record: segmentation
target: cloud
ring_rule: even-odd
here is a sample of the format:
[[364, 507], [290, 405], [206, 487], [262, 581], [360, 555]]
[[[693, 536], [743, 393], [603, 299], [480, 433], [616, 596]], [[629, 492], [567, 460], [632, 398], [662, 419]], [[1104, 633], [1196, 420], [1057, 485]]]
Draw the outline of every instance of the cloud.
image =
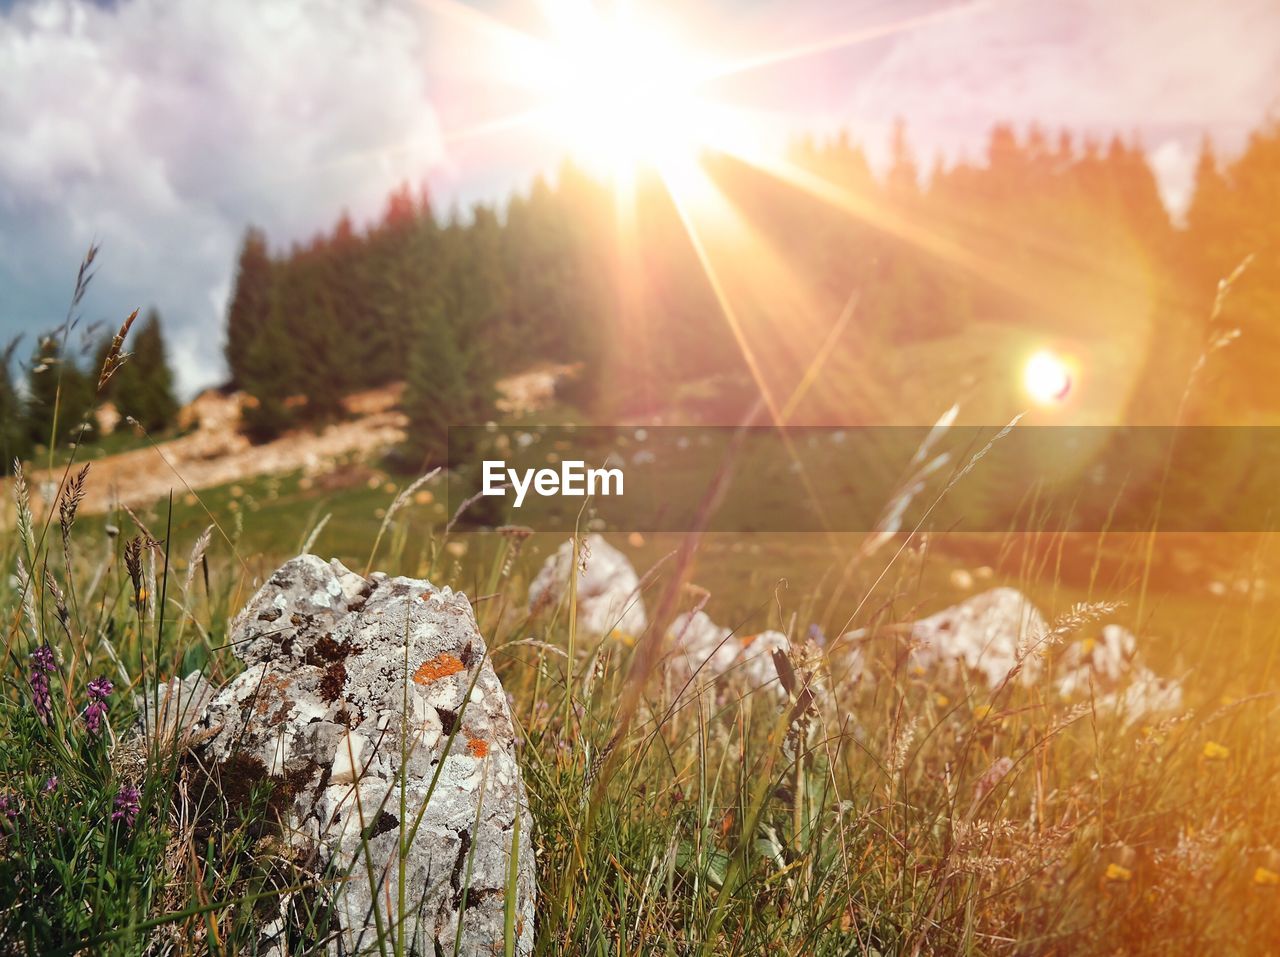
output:
[[978, 149], [993, 122], [1039, 123], [1102, 135], [1140, 133], [1149, 147], [1175, 140], [1194, 151], [1203, 132], [1210, 132], [1232, 149], [1280, 103], [1280, 37], [1274, 0], [1240, 0], [1226, 5], [1216, 0], [1066, 0], [1052, 3], [1035, 0], [998, 0], [958, 7], [954, 15], [899, 34], [876, 66], [851, 89], [842, 111], [864, 128], [882, 130], [898, 115], [907, 119], [914, 140], [926, 150]]
[[101, 265], [85, 316], [115, 322], [133, 307], [155, 304], [166, 318], [182, 385], [187, 389], [218, 377], [223, 317], [234, 257], [246, 223], [259, 223], [279, 240], [302, 238], [329, 225], [344, 206], [359, 218], [376, 214], [390, 188], [401, 180], [420, 181], [442, 160], [441, 139], [431, 101], [421, 18], [410, 3], [352, 0], [124, 0], [105, 7], [75, 0], [32, 0], [0, 13], [0, 222], [0, 288], [0, 334], [33, 333], [60, 321], [76, 264], [91, 241], [102, 243]]

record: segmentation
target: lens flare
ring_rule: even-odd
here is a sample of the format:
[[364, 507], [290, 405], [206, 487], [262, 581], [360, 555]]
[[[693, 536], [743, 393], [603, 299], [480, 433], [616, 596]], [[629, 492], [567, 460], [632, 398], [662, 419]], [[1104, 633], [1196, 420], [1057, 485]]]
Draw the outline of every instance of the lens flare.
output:
[[1031, 356], [1024, 369], [1024, 387], [1033, 400], [1042, 405], [1049, 405], [1063, 402], [1069, 396], [1073, 383], [1072, 371], [1068, 363], [1054, 353], [1044, 349]]

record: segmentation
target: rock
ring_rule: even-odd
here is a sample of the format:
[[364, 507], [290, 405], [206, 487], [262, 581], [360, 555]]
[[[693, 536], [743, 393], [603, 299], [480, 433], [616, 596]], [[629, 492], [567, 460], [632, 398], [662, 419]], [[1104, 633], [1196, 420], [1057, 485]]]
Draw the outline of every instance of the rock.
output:
[[718, 625], [703, 611], [677, 615], [668, 631], [668, 639], [670, 643], [669, 670], [681, 683], [708, 684], [722, 677], [740, 684], [750, 691], [766, 687], [785, 697], [772, 656], [774, 650], [790, 651], [790, 644], [783, 632], [767, 631], [744, 637], [736, 636], [732, 630]]
[[[577, 627], [580, 633], [598, 637], [614, 634], [636, 638], [647, 628], [647, 619], [636, 572], [624, 554], [610, 545], [598, 534], [586, 535], [581, 556], [586, 569], [579, 572], [577, 595]], [[573, 563], [573, 541], [569, 540], [547, 559], [530, 587], [529, 606], [532, 612], [554, 606], [564, 597], [569, 585], [570, 567]]]
[[1108, 624], [1102, 627], [1099, 638], [1085, 637], [1069, 644], [1061, 657], [1060, 666], [1062, 673], [1057, 682], [1057, 688], [1060, 695], [1067, 698], [1089, 693], [1091, 687], [1114, 688], [1130, 669], [1137, 650], [1136, 638], [1130, 631], [1116, 624]]
[[1183, 691], [1181, 683], [1176, 679], [1160, 677], [1145, 666], [1138, 666], [1134, 670], [1128, 683], [1123, 687], [1098, 699], [1095, 707], [1100, 711], [1118, 714], [1122, 725], [1127, 727], [1149, 716], [1174, 713], [1181, 710], [1183, 705]]
[[139, 730], [152, 739], [159, 740], [162, 751], [176, 745], [180, 751], [203, 733], [198, 727], [216, 691], [199, 671], [190, 673], [185, 679], [172, 678], [157, 689], [154, 700], [151, 695], [145, 693], [137, 696], [138, 709], [140, 713]]
[[[406, 953], [452, 953], [461, 919], [461, 955], [503, 953], [504, 902], [513, 845], [517, 846], [515, 952], [532, 953], [535, 893], [530, 814], [515, 753], [514, 731], [507, 703], [465, 595], [418, 580], [375, 575], [368, 580], [335, 562], [304, 554], [280, 567], [234, 621], [229, 640], [247, 669], [212, 700], [202, 721], [217, 733], [201, 749], [202, 763], [242, 793], [260, 780], [272, 782], [270, 805], [278, 809], [284, 837], [303, 855], [314, 852], [328, 875], [344, 878], [332, 904], [338, 938], [329, 943], [330, 954], [364, 952], [379, 945], [373, 908], [380, 907], [382, 924], [402, 927]], [[285, 953], [283, 916], [264, 924], [261, 951]], [[406, 915], [398, 915], [400, 842], [411, 837], [404, 860]]]
[[1136, 637], [1127, 629], [1115, 623], [1102, 626], [1099, 637], [1079, 639], [1068, 646], [1061, 659], [1062, 673], [1056, 684], [1059, 695], [1066, 699], [1094, 697], [1097, 711], [1118, 713], [1126, 726], [1151, 715], [1176, 712], [1182, 709], [1183, 690], [1179, 680], [1158, 676], [1139, 660]]
[[123, 736], [111, 752], [111, 764], [118, 775], [131, 782], [141, 781], [149, 765], [157, 755], [163, 759], [180, 755], [211, 737], [213, 733], [203, 722], [207, 707], [216, 692], [213, 686], [198, 672], [193, 672], [184, 679], [172, 678], [153, 690], [145, 688], [133, 696], [137, 717], [131, 730]]
[[[1049, 630], [1046, 622], [1032, 602], [1015, 588], [1001, 587], [984, 592], [912, 624], [910, 634], [912, 646], [908, 665], [919, 674], [938, 673], [953, 675], [961, 667], [980, 674], [991, 689], [1001, 685], [1017, 662], [1019, 648], [1029, 648]], [[1034, 683], [1041, 671], [1040, 655], [1028, 654], [1016, 679], [1024, 685]]]

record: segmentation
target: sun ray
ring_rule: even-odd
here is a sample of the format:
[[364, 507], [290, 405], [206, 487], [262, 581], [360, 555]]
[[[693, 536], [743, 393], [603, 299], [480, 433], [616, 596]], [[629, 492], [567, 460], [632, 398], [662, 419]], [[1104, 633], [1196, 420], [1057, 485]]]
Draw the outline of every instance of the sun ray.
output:
[[805, 169], [792, 161], [763, 154], [736, 151], [727, 143], [726, 150], [736, 158], [823, 202], [899, 239], [906, 241], [946, 263], [962, 269], [984, 282], [1011, 294], [1042, 311], [1056, 311], [1054, 304], [1044, 302], [1041, 291], [1017, 270], [975, 253], [959, 242], [917, 222], [878, 197], [849, 190]]
[[[794, 282], [785, 275], [785, 267], [759, 238], [754, 228], [726, 198], [698, 163], [691, 161], [676, 167], [669, 164], [660, 175], [719, 306], [760, 393], [772, 424], [798, 474], [831, 547], [837, 548], [838, 544], [828, 521], [823, 496], [818, 493], [790, 434], [786, 429], [793, 404], [803, 392], [809, 371], [825, 360], [824, 350], [832, 343], [831, 335], [826, 336], [783, 402], [768, 382], [758, 352], [752, 345], [743, 317], [735, 305], [722, 269], [716, 265], [708, 240], [710, 232], [732, 236], [749, 248], [747, 273], [753, 277], [753, 287], [763, 293]], [[852, 299], [837, 326], [842, 327], [852, 315]], [[712, 220], [715, 229], [700, 227], [696, 221], [699, 216]], [[777, 341], [783, 341], [788, 330], [780, 328], [774, 331]], [[729, 259], [737, 260], [740, 255], [736, 252]]]
[[881, 24], [856, 29], [778, 50], [753, 55], [721, 65], [706, 75], [705, 79], [717, 79], [750, 72], [816, 56], [898, 34], [962, 16], [972, 15], [997, 4], [1001, 0], [973, 0], [969, 3]]
[[711, 261], [701, 232], [695, 224], [690, 212], [688, 195], [696, 186], [700, 195], [710, 198], [719, 192], [692, 159], [676, 167], [671, 163], [659, 172], [724, 318], [750, 372], [769, 413], [771, 421], [776, 425], [782, 424], [781, 409], [765, 377], [759, 359], [749, 341], [737, 310], [727, 294], [719, 272]]
[[548, 111], [544, 106], [481, 121], [470, 126], [442, 131], [442, 139], [446, 144], [450, 144], [497, 135], [533, 126], [547, 119]]

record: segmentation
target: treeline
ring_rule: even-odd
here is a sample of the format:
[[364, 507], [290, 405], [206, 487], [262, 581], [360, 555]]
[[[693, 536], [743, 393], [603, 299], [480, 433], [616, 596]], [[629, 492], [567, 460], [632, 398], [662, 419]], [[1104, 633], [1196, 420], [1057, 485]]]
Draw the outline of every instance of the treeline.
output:
[[39, 340], [27, 363], [16, 368], [15, 357], [21, 342], [14, 340], [0, 357], [0, 472], [7, 471], [14, 459], [27, 459], [36, 449], [73, 441], [95, 441], [101, 437], [96, 412], [107, 402], [113, 406], [121, 422], [130, 417], [153, 434], [174, 426], [178, 407], [159, 314], [153, 308], [130, 334], [124, 349], [130, 355], [99, 388], [100, 375], [115, 331], [101, 333], [100, 323], [85, 331], [46, 335]]
[[[1172, 222], [1141, 144], [1117, 138], [1105, 143], [1002, 127], [994, 129], [982, 159], [922, 171], [900, 126], [886, 174], [874, 176], [861, 147], [846, 137], [797, 144], [788, 162], [767, 170], [727, 156], [705, 156], [695, 175], [670, 184], [642, 175], [628, 207], [610, 189], [570, 165], [502, 203], [440, 218], [424, 195], [398, 189], [378, 222], [359, 230], [345, 215], [330, 233], [278, 254], [257, 229], [245, 236], [228, 322], [227, 357], [234, 382], [261, 400], [247, 426], [264, 439], [300, 419], [329, 417], [345, 392], [404, 378], [416, 455], [439, 458], [445, 425], [489, 419], [494, 378], [542, 360], [583, 363], [570, 400], [597, 420], [642, 413], [733, 423], [762, 394], [794, 423], [916, 422], [961, 397], [976, 417], [997, 416], [1024, 403], [1013, 368], [1020, 350], [1061, 341], [1088, 357], [1093, 378], [1113, 378], [1117, 417], [1130, 422], [1255, 420], [1280, 413], [1280, 393], [1270, 370], [1280, 358], [1280, 242], [1273, 213], [1280, 184], [1280, 128], [1256, 133], [1241, 156], [1223, 165], [1205, 144], [1185, 225]], [[1235, 328], [1249, 348], [1217, 350], [1194, 399], [1184, 399], [1188, 377], [1202, 354]], [[1252, 262], [1210, 322], [1219, 281], [1251, 254]]]

